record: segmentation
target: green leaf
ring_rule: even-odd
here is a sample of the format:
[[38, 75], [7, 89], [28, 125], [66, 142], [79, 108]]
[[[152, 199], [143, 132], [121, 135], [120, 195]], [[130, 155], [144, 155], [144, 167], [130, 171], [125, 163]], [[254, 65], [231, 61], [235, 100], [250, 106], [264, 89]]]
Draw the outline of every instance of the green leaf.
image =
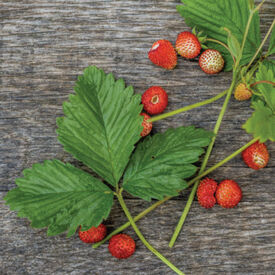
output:
[[[241, 45], [245, 31], [250, 12], [250, 2], [246, 0], [211, 0], [207, 1], [203, 0], [182, 0], [183, 5], [177, 7], [178, 12], [184, 17], [187, 25], [191, 27], [196, 27], [200, 30], [204, 31], [210, 38], [218, 40], [226, 44], [227, 42], [227, 34], [224, 28], [229, 29]], [[248, 63], [257, 50], [261, 42], [260, 36], [259, 19], [258, 13], [256, 13], [253, 18], [251, 23], [240, 64], [243, 65]], [[226, 72], [232, 70], [233, 61], [229, 52], [220, 45], [212, 42], [208, 42], [207, 46], [221, 51], [226, 61], [225, 68]]]
[[48, 235], [55, 235], [68, 230], [68, 236], [73, 235], [80, 224], [85, 231], [93, 226], [98, 226], [103, 220], [107, 218], [113, 203], [113, 194], [111, 190], [99, 180], [69, 164], [65, 164], [57, 160], [45, 161], [44, 165], [40, 164], [33, 165], [32, 169], [27, 169], [23, 171], [24, 177], [16, 179], [17, 188], [9, 191], [5, 198], [11, 209], [18, 211], [18, 216], [28, 218], [32, 221], [31, 225], [35, 228], [39, 228], [48, 227]]
[[185, 179], [191, 177], [196, 172], [197, 167], [191, 164], [198, 161], [199, 157], [204, 151], [202, 147], [206, 146], [210, 143], [211, 137], [214, 135], [210, 132], [190, 126], [191, 127], [181, 127], [174, 129], [169, 129], [163, 134], [158, 133], [152, 137], [148, 137], [141, 143], [137, 147], [132, 157], [124, 175], [123, 188], [128, 192], [133, 195], [149, 201], [153, 198], [161, 199], [165, 196], [173, 196], [178, 194], [178, 191], [187, 187]]
[[270, 38], [268, 52], [267, 54], [270, 55], [275, 54], [275, 29], [273, 26], [272, 32]]
[[[261, 63], [259, 70], [256, 74], [255, 82], [256, 80], [256, 82], [264, 80], [270, 81], [274, 83], [275, 83], [275, 64], [274, 64], [270, 62], [266, 62], [262, 64]], [[265, 83], [261, 83], [256, 86], [256, 87], [263, 96], [267, 104], [271, 109], [275, 114], [275, 88], [273, 85]]]
[[58, 128], [57, 132], [59, 141], [64, 145], [64, 149], [93, 170], [111, 185], [116, 186], [121, 177], [136, 143], [140, 138], [142, 118], [140, 115], [142, 108], [140, 95], [133, 95], [133, 88], [130, 86], [126, 88], [124, 81], [120, 79], [116, 81], [112, 74], [106, 74], [101, 70], [93, 66], [85, 69], [83, 76], [80, 76], [75, 86], [76, 95], [70, 95], [70, 101], [63, 104], [63, 109], [66, 116], [57, 119]]
[[267, 68], [268, 70], [272, 70], [274, 73], [275, 69], [275, 61], [274, 59], [266, 58], [263, 62], [263, 63]]
[[261, 142], [265, 142], [267, 140], [275, 141], [275, 114], [269, 107], [265, 105], [263, 101], [259, 100], [252, 103], [252, 106], [255, 110], [252, 115], [246, 122], [243, 126], [247, 133], [252, 134], [254, 138], [259, 138]]

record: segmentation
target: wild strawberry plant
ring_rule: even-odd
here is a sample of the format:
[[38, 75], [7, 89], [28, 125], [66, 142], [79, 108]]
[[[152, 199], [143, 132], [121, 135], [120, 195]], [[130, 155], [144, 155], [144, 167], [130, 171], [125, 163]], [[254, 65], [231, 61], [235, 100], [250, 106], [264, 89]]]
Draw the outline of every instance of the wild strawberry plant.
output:
[[[178, 274], [184, 274], [148, 243], [136, 225], [136, 221], [173, 196], [177, 196], [180, 191], [194, 184], [182, 216], [169, 245], [172, 247], [180, 231], [193, 201], [200, 179], [237, 155], [256, 141], [264, 142], [268, 140], [275, 141], [275, 62], [268, 57], [275, 53], [275, 41], [274, 20], [264, 39], [260, 40], [259, 10], [264, 0], [256, 8], [252, 0], [182, 0], [183, 5], [177, 7], [178, 12], [184, 17], [187, 25], [203, 33], [203, 48], [215, 49], [221, 52], [225, 60], [225, 71], [232, 71], [232, 82], [229, 88], [211, 99], [151, 118], [151, 122], [213, 102], [221, 97], [226, 96], [213, 132], [191, 126], [183, 126], [147, 137], [140, 142], [143, 119], [140, 115], [142, 108], [140, 95], [135, 95], [131, 86], [127, 87], [122, 79], [116, 80], [112, 74], [108, 74], [93, 66], [86, 68], [76, 83], [75, 91], [63, 105], [65, 116], [57, 119], [58, 131], [58, 138], [65, 150], [87, 166], [98, 175], [98, 178], [69, 164], [56, 160], [48, 160], [41, 164], [36, 164], [30, 169], [23, 170], [24, 177], [16, 179], [17, 188], [9, 191], [5, 198], [11, 209], [18, 211], [18, 216], [30, 218], [33, 228], [48, 227], [48, 236], [67, 232], [67, 236], [72, 236], [80, 225], [83, 231], [97, 225], [108, 218], [115, 196], [130, 221], [93, 246], [97, 247], [114, 235], [131, 225], [145, 246]], [[229, 156], [209, 169], [205, 169], [234, 88], [242, 81], [254, 92], [251, 101], [254, 112], [243, 126], [247, 133], [252, 135], [253, 139]], [[157, 202], [133, 219], [123, 199], [123, 191], [148, 201], [157, 198]], [[194, 165], [203, 153], [206, 146], [208, 146], [200, 169], [196, 176], [197, 167]], [[271, 32], [269, 47], [267, 53], [263, 54], [262, 48]]]

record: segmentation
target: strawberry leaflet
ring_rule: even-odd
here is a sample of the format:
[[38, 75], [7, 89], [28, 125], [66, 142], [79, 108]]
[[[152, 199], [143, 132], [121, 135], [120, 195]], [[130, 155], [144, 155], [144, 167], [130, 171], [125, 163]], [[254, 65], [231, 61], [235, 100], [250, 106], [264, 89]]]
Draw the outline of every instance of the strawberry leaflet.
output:
[[271, 33], [269, 45], [268, 52], [267, 54], [270, 55], [275, 54], [275, 28], [273, 27], [272, 33]]
[[143, 142], [139, 144], [131, 159], [124, 176], [123, 187], [126, 191], [133, 195], [149, 201], [153, 198], [161, 199], [165, 196], [174, 196], [178, 195], [178, 191], [187, 187], [185, 179], [191, 177], [197, 171], [197, 167], [192, 164], [198, 161], [199, 157], [204, 151], [203, 147], [209, 145], [213, 133], [191, 126], [189, 127], [181, 127], [174, 129], [169, 129], [163, 134], [158, 133], [151, 137], [147, 137]]
[[[275, 114], [275, 88], [272, 84], [262, 83], [255, 86], [262, 95], [266, 103], [272, 110]], [[267, 61], [260, 66], [259, 70], [256, 75], [255, 81], [260, 81], [265, 80], [270, 81], [275, 83], [275, 64]]]
[[[261, 142], [265, 142], [267, 140], [275, 141], [275, 87], [272, 85], [266, 83], [262, 83], [255, 86], [262, 95], [261, 97], [256, 96], [252, 103], [252, 108], [255, 110], [250, 118], [246, 122], [243, 127], [246, 131], [254, 136], [254, 138], [259, 138]], [[256, 81], [266, 80], [270, 81], [275, 82], [275, 64], [269, 61], [265, 61], [260, 67], [256, 75]]]
[[133, 95], [133, 88], [130, 86], [126, 88], [123, 79], [115, 80], [112, 74], [106, 74], [101, 70], [93, 66], [85, 69], [83, 76], [79, 77], [75, 87], [76, 95], [70, 95], [70, 101], [63, 104], [63, 109], [66, 116], [57, 119], [58, 128], [57, 132], [59, 141], [64, 145], [64, 149], [93, 170], [111, 185], [116, 186], [129, 160], [129, 158], [134, 148], [134, 144], [140, 139], [142, 117], [139, 115], [142, 109], [142, 105], [140, 103], [141, 95]]
[[36, 164], [30, 169], [23, 170], [24, 177], [16, 179], [17, 188], [9, 191], [5, 198], [11, 209], [18, 211], [18, 216], [28, 218], [32, 221], [31, 225], [35, 228], [39, 228], [48, 227], [48, 235], [55, 235], [68, 230], [68, 236], [72, 236], [75, 232], [78, 226], [81, 225], [83, 230], [87, 230], [92, 226], [98, 226], [103, 220], [107, 218], [113, 203], [113, 193], [109, 188], [97, 179], [85, 172], [70, 165], [57, 160], [45, 161], [44, 164]]
[[260, 142], [264, 142], [269, 139], [272, 141], [275, 141], [275, 116], [270, 108], [264, 105], [263, 101], [259, 100], [252, 103], [252, 108], [255, 110], [252, 115], [246, 122], [243, 126], [243, 127], [247, 132], [248, 133], [252, 134], [254, 138], [259, 138]]

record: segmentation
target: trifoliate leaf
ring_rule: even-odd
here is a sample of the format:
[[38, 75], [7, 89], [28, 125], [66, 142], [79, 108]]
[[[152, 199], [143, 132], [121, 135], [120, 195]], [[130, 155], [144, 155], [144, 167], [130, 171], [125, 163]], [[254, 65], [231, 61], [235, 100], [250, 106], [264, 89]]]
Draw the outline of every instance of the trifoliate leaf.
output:
[[275, 54], [275, 29], [274, 26], [270, 37], [268, 52], [267, 54], [270, 55]]
[[87, 173], [74, 167], [69, 164], [65, 164], [57, 160], [52, 161], [45, 161], [44, 164], [36, 164], [30, 169], [23, 170], [24, 177], [16, 179], [17, 188], [9, 191], [5, 198], [11, 209], [18, 211], [18, 216], [28, 218], [32, 221], [31, 225], [35, 228], [39, 228], [48, 227], [48, 235], [55, 235], [68, 230], [68, 236], [73, 235], [80, 224], [85, 231], [92, 226], [98, 226], [103, 220], [107, 218], [113, 203], [113, 194], [111, 190], [100, 181]]
[[261, 142], [265, 142], [267, 140], [275, 141], [275, 114], [269, 107], [265, 105], [263, 101], [259, 100], [252, 103], [252, 106], [255, 110], [252, 115], [246, 122], [243, 126], [247, 133], [252, 134], [254, 138], [259, 138]]
[[[267, 83], [261, 83], [256, 86], [257, 89], [263, 96], [267, 105], [271, 108], [274, 114], [275, 112], [275, 86], [272, 85]], [[269, 62], [268, 66], [267, 63], [261, 64], [259, 70], [256, 74], [255, 82], [267, 80], [268, 81], [275, 83], [275, 66], [274, 64]]]
[[161, 199], [165, 196], [173, 196], [178, 194], [178, 191], [187, 187], [185, 179], [191, 177], [196, 172], [197, 167], [191, 164], [198, 161], [199, 157], [204, 151], [203, 147], [209, 145], [213, 133], [191, 126], [189, 127], [181, 127], [174, 129], [169, 129], [163, 134], [158, 133], [152, 137], [148, 137], [141, 143], [137, 146], [136, 150], [132, 156], [124, 176], [123, 187], [126, 191], [133, 195], [149, 201], [153, 198]]
[[[229, 29], [239, 43], [241, 45], [250, 12], [250, 2], [246, 0], [211, 0], [207, 1], [203, 0], [182, 0], [183, 5], [177, 7], [178, 12], [184, 17], [187, 25], [191, 27], [196, 27], [206, 33], [209, 38], [215, 39], [227, 44], [227, 32], [223, 29], [225, 28]], [[249, 63], [249, 62], [257, 50], [261, 42], [260, 36], [259, 19], [258, 13], [256, 13], [253, 18], [251, 23], [240, 64], [243, 65]], [[207, 46], [221, 51], [226, 62], [224, 70], [229, 71], [232, 69], [233, 61], [228, 51], [219, 44], [208, 42]]]
[[139, 115], [142, 109], [141, 100], [140, 95], [133, 95], [133, 88], [130, 86], [126, 88], [123, 79], [115, 81], [112, 74], [106, 74], [101, 70], [93, 66], [85, 69], [83, 76], [80, 76], [75, 86], [76, 95], [70, 95], [70, 101], [63, 104], [63, 109], [66, 116], [57, 119], [58, 128], [57, 132], [59, 141], [64, 145], [64, 149], [93, 170], [105, 180], [109, 183], [114, 186], [118, 183], [127, 164], [130, 156], [134, 148], [134, 144], [140, 139], [140, 134], [142, 130], [142, 116]]

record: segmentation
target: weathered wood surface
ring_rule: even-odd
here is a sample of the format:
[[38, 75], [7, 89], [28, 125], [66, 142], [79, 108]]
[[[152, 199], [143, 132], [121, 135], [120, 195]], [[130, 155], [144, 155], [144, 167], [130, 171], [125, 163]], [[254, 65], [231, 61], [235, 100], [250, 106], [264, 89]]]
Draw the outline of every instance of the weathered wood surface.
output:
[[[1, 30], [0, 50], [1, 72], [0, 103], [0, 190], [2, 198], [8, 190], [14, 187], [14, 179], [20, 175], [23, 169], [43, 160], [56, 158], [82, 166], [64, 151], [56, 138], [56, 117], [62, 115], [62, 103], [73, 90], [74, 81], [87, 65], [96, 65], [125, 79], [127, 83], [134, 86], [136, 92], [141, 93], [150, 85], [162, 85], [169, 94], [168, 111], [208, 98], [227, 88], [230, 83], [230, 72], [209, 77], [199, 70], [197, 63], [186, 61], [180, 58], [176, 69], [170, 72], [153, 66], [147, 58], [147, 51], [155, 40], [163, 38], [175, 41], [177, 33], [188, 29], [174, 8], [180, 1], [81, 1], [12, 0], [0, 2]], [[204, 210], [195, 202], [174, 249], [168, 249], [168, 242], [186, 201], [189, 192], [164, 204], [139, 222], [141, 230], [151, 243], [187, 274], [275, 274], [275, 187], [274, 182], [275, 144], [267, 143], [272, 157], [267, 168], [258, 172], [248, 169], [239, 156], [211, 174], [219, 181], [228, 177], [236, 180], [243, 189], [244, 197], [239, 206], [231, 210], [224, 210], [217, 206], [209, 211]], [[1, 200], [0, 217], [1, 237], [1, 274], [174, 274], [149, 252], [130, 229], [126, 231], [137, 240], [137, 251], [129, 260], [119, 261], [111, 257], [105, 245], [95, 250], [81, 243], [76, 236], [70, 239], [61, 236], [46, 238], [46, 230], [33, 230], [26, 219], [17, 218]], [[251, 139], [240, 127], [251, 113], [248, 102], [239, 103], [232, 99], [208, 166], [217, 162]], [[213, 128], [222, 103], [220, 99], [217, 103], [155, 123], [154, 131], [162, 131], [168, 127], [192, 124], [209, 129]], [[275, 6], [273, 0], [268, 0], [262, 10], [262, 32], [266, 31], [274, 16]], [[116, 205], [107, 222], [110, 231], [126, 220], [120, 208]], [[132, 213], [136, 214], [147, 207], [149, 203], [129, 197], [127, 203]]]

